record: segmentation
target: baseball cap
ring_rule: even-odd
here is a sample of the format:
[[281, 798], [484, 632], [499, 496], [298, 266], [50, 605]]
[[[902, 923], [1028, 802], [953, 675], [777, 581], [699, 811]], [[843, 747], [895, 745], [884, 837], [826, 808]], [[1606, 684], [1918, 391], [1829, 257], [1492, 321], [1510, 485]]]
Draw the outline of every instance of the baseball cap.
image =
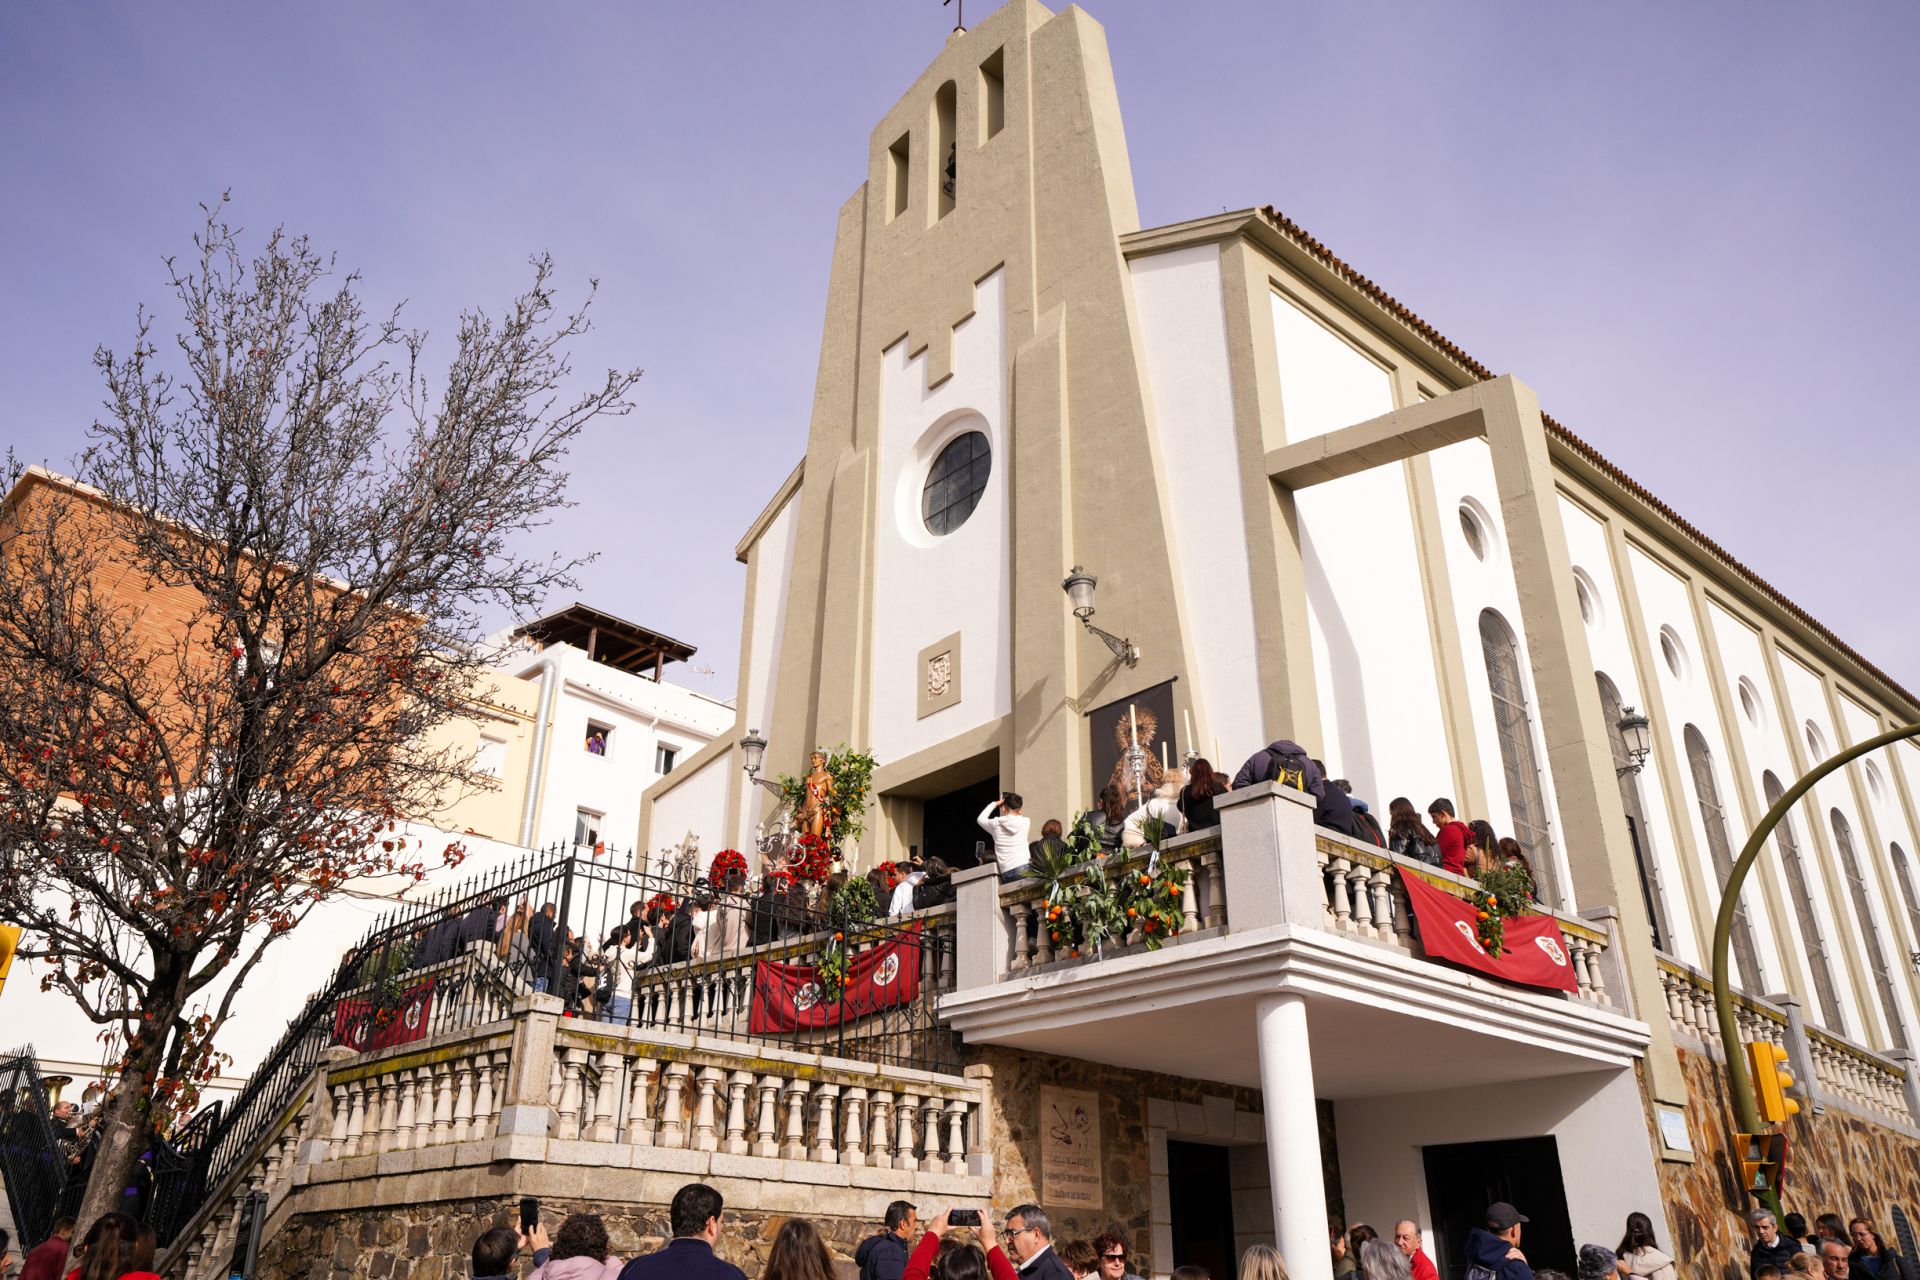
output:
[[1526, 1223], [1531, 1220], [1520, 1212], [1512, 1205], [1506, 1202], [1495, 1202], [1488, 1207], [1486, 1217], [1489, 1229], [1502, 1232], [1517, 1223]]

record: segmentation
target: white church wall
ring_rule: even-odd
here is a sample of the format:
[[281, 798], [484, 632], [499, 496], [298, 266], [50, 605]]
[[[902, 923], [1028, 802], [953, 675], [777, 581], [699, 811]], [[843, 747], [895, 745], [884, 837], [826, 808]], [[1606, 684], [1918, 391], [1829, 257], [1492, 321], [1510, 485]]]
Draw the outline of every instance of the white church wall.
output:
[[[697, 771], [654, 800], [649, 837], [649, 854], [657, 856], [662, 849], [678, 844], [690, 834], [696, 837], [705, 862], [711, 860], [711, 855], [724, 847], [747, 848], [752, 847], [727, 840], [726, 817], [730, 781], [739, 770], [738, 756], [732, 750], [715, 756], [698, 767]], [[663, 868], [650, 865], [649, 871], [661, 875]]]
[[[1709, 900], [1701, 905], [1710, 918], [1720, 908], [1722, 878], [1714, 862], [1686, 747], [1685, 727], [1695, 726], [1708, 750], [1731, 860], [1752, 825], [1736, 787], [1733, 760], [1721, 726], [1719, 706], [1695, 621], [1688, 584], [1636, 547], [1629, 549], [1628, 560], [1647, 633], [1642, 639], [1660, 689], [1666, 717], [1653, 725], [1656, 752], [1670, 753], [1680, 775], [1684, 815], [1691, 833], [1701, 878]], [[1761, 974], [1741, 974], [1742, 986], [1762, 993], [1778, 989], [1785, 969], [1778, 946], [1778, 939], [1757, 880], [1749, 880], [1740, 897], [1752, 930]]]
[[[1006, 715], [1011, 711], [1010, 558], [1004, 321], [1004, 271], [997, 270], [975, 285], [975, 313], [952, 332], [952, 376], [929, 390], [925, 353], [909, 359], [905, 340], [881, 355], [881, 419], [874, 547], [871, 742], [878, 761], [898, 760]], [[962, 526], [941, 537], [928, 532], [921, 515], [922, 488], [928, 469], [946, 443], [969, 430], [984, 431], [991, 445], [991, 472], [979, 504]], [[920, 651], [955, 633], [961, 635], [959, 701], [919, 718]]]
[[1133, 260], [1131, 276], [1168, 499], [1168, 538], [1176, 583], [1189, 624], [1188, 669], [1196, 690], [1198, 741], [1233, 744], [1230, 753], [1266, 739], [1258, 698], [1249, 694], [1258, 687], [1257, 645], [1239, 455], [1218, 246], [1208, 245]]
[[[1559, 505], [1574, 573], [1585, 577], [1593, 610], [1584, 625], [1595, 672], [1605, 674], [1618, 690], [1623, 705], [1644, 711], [1647, 705], [1632, 651], [1623, 596], [1609, 551], [1607, 528], [1584, 508], [1562, 495]], [[1640, 835], [1641, 852], [1653, 872], [1669, 927], [1668, 947], [1677, 958], [1697, 966], [1702, 954], [1689, 905], [1679, 847], [1658, 768], [1646, 767], [1634, 779], [1644, 823]]]
[[[1472, 439], [1431, 452], [1443, 547], [1452, 586], [1455, 620], [1462, 649], [1475, 742], [1479, 744], [1490, 814], [1459, 817], [1485, 816], [1502, 835], [1512, 832], [1511, 805], [1499, 752], [1499, 741], [1480, 631], [1480, 614], [1489, 607], [1499, 613], [1516, 637], [1520, 651], [1522, 680], [1526, 684], [1531, 733], [1552, 849], [1549, 864], [1564, 895], [1562, 905], [1583, 905], [1570, 902], [1572, 878], [1561, 834], [1561, 824], [1540, 721], [1538, 698], [1532, 684], [1530, 656], [1489, 449], [1484, 440]], [[1485, 534], [1483, 541], [1484, 559], [1469, 546], [1458, 511], [1469, 503]], [[1541, 851], [1528, 851], [1538, 867]]]
[[[1404, 465], [1391, 464], [1298, 491], [1295, 499], [1323, 742], [1305, 744], [1323, 758], [1333, 776], [1345, 776], [1384, 821], [1388, 800], [1397, 795], [1419, 796], [1421, 805], [1448, 788], [1452, 777], [1432, 644], [1425, 622], [1425, 592]], [[1282, 413], [1290, 442], [1389, 413], [1396, 406], [1390, 373], [1278, 292], [1273, 297]]]
[[1426, 1232], [1429, 1255], [1437, 1259], [1459, 1258], [1465, 1241], [1436, 1239], [1422, 1151], [1425, 1146], [1545, 1136], [1555, 1139], [1574, 1241], [1612, 1240], [1631, 1211], [1651, 1213], [1660, 1239], [1671, 1238], [1663, 1229], [1660, 1192], [1639, 1089], [1631, 1069], [1509, 1082], [1499, 1086], [1346, 1100], [1335, 1103], [1342, 1197], [1348, 1222], [1368, 1221], [1381, 1228], [1405, 1216], [1417, 1220]]
[[[1898, 938], [1888, 921], [1878, 879], [1869, 860], [1876, 857], [1844, 771], [1827, 776], [1810, 791], [1832, 861], [1833, 879], [1844, 905], [1842, 917], [1848, 924], [1841, 936], [1852, 941], [1866, 987], [1858, 996], [1859, 1014], [1875, 1033], [1856, 1036], [1873, 1047], [1887, 1047], [1898, 1039], [1886, 1026], [1867, 952], [1866, 929], [1872, 929], [1879, 939], [1882, 956], [1892, 973], [1906, 958], [1897, 945]], [[1844, 743], [1830, 716], [1821, 677], [1796, 658], [1783, 652], [1780, 664], [1783, 683], [1795, 723], [1788, 730], [1798, 735], [1809, 768], [1839, 751]], [[1851, 831], [1854, 855], [1867, 887], [1868, 920], [1857, 919], [1831, 816], [1837, 809]], [[1909, 1029], [1915, 1025], [1911, 994], [1904, 979], [1891, 983], [1901, 1018]]]
[[[795, 548], [801, 486], [792, 495], [763, 532], [753, 551], [755, 571], [750, 634], [740, 697], [746, 728], [765, 732], [771, 724], [778, 669], [777, 656], [781, 651]], [[751, 848], [750, 833], [761, 817], [763, 805], [772, 798], [764, 789], [744, 785], [736, 832], [726, 844], [739, 849]], [[662, 826], [658, 807], [668, 796], [657, 801], [651, 835], [656, 846], [677, 838], [666, 835], [676, 827]]]
[[[1780, 701], [1768, 672], [1763, 646], [1756, 632], [1717, 604], [1709, 604], [1708, 614], [1731, 688], [1724, 693], [1741, 737], [1757, 805], [1767, 806], [1766, 774], [1771, 772], [1784, 790], [1797, 777], [1778, 712]], [[1789, 817], [1806, 872], [1808, 898], [1818, 931], [1827, 948], [1841, 1014], [1847, 1025], [1831, 1029], [1843, 1034], [1854, 1034], [1862, 1024], [1841, 955], [1834, 942], [1851, 934], [1851, 929], [1836, 928], [1836, 909], [1819, 868], [1817, 844], [1807, 826], [1806, 808], [1801, 804]], [[1796, 971], [1801, 975], [1801, 990], [1810, 994], [1804, 1010], [1812, 1020], [1825, 1023], [1815, 993], [1809, 943], [1800, 930], [1797, 912], [1788, 909], [1775, 924], [1787, 941]], [[1768, 852], [1785, 893], [1785, 883], [1776, 841]], [[1742, 681], [1749, 686], [1750, 701], [1741, 697]], [[1736, 847], [1745, 841], [1742, 831], [1735, 829]]]

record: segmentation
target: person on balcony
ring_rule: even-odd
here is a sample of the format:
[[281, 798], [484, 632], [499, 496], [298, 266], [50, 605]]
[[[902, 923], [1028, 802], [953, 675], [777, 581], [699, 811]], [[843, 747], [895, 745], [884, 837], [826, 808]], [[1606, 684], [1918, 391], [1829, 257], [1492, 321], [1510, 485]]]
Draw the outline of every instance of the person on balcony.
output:
[[915, 887], [912, 898], [913, 910], [923, 910], [954, 902], [956, 890], [953, 884], [951, 867], [941, 858], [935, 855], [926, 859], [924, 876], [921, 883]]
[[859, 1269], [859, 1280], [901, 1280], [911, 1252], [908, 1241], [914, 1239], [918, 1230], [917, 1207], [903, 1199], [889, 1203], [884, 1215], [883, 1230], [861, 1242], [855, 1253], [855, 1262]]
[[1520, 1246], [1523, 1226], [1530, 1220], [1507, 1202], [1496, 1202], [1488, 1207], [1484, 1227], [1470, 1230], [1466, 1243], [1465, 1254], [1468, 1263], [1467, 1280], [1533, 1280], [1533, 1273]]
[[1064, 852], [1067, 847], [1063, 837], [1063, 826], [1058, 818], [1050, 818], [1044, 822], [1041, 831], [1041, 838], [1029, 845], [1030, 862], [1040, 859], [1043, 854], [1052, 855]]
[[984, 808], [977, 819], [977, 824], [992, 838], [994, 858], [1002, 883], [1021, 879], [1029, 862], [1028, 838], [1031, 827], [1030, 820], [1023, 813], [1023, 799], [1018, 793], [1007, 792]]
[[1394, 798], [1389, 804], [1388, 850], [1399, 857], [1435, 866], [1441, 865], [1441, 855], [1436, 835], [1426, 824], [1408, 798], [1403, 796]]
[[1185, 832], [1185, 817], [1177, 804], [1182, 781], [1178, 770], [1174, 770], [1146, 801], [1129, 815], [1125, 821], [1122, 838], [1123, 847], [1129, 849], [1140, 848], [1158, 841], [1148, 841], [1147, 823], [1157, 821], [1160, 825], [1162, 839]]
[[1298, 743], [1285, 738], [1277, 739], [1248, 758], [1232, 778], [1231, 786], [1234, 791], [1261, 782], [1278, 782], [1318, 796], [1325, 788], [1325, 773]]
[[[1351, 837], [1359, 837], [1351, 801], [1345, 791], [1332, 782], [1323, 781], [1316, 795], [1315, 824]], [[1325, 763], [1313, 759], [1312, 764], [1322, 778], [1326, 777]]]
[[548, 990], [555, 961], [559, 953], [559, 939], [555, 924], [556, 904], [549, 902], [544, 904], [528, 924], [527, 933], [529, 957], [533, 966], [535, 992], [544, 992]]
[[1189, 831], [1199, 831], [1217, 827], [1219, 820], [1214, 801], [1215, 797], [1228, 791], [1227, 779], [1214, 771], [1210, 761], [1202, 757], [1195, 759], [1188, 770], [1187, 781], [1179, 795], [1179, 805]]
[[1441, 796], [1430, 803], [1428, 812], [1436, 830], [1436, 840], [1440, 855], [1439, 865], [1445, 870], [1462, 875], [1467, 874], [1467, 862], [1472, 833], [1468, 825], [1456, 819], [1453, 801]]
[[1755, 1275], [1762, 1265], [1772, 1265], [1784, 1274], [1793, 1255], [1801, 1251], [1798, 1243], [1784, 1236], [1773, 1213], [1763, 1208], [1757, 1208], [1750, 1213], [1749, 1221], [1754, 1230], [1755, 1241], [1750, 1250], [1749, 1267], [1750, 1275]]
[[1123, 789], [1110, 783], [1100, 793], [1095, 807], [1085, 814], [1084, 818], [1092, 827], [1102, 849], [1108, 851], [1118, 849], [1121, 845], [1128, 810]]
[[1633, 1212], [1628, 1215], [1623, 1236], [1615, 1252], [1621, 1275], [1629, 1278], [1638, 1277], [1642, 1280], [1678, 1280], [1674, 1260], [1659, 1249], [1650, 1218], [1645, 1213]]
[[1852, 1248], [1849, 1268], [1875, 1280], [1914, 1280], [1914, 1271], [1911, 1263], [1897, 1252], [1887, 1249], [1868, 1219], [1857, 1217], [1848, 1225]]

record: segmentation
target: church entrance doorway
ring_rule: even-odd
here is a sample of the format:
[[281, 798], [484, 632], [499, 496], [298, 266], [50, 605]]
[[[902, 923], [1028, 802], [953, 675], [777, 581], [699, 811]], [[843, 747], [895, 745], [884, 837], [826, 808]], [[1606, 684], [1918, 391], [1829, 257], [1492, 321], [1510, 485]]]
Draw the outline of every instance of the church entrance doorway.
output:
[[[1001, 790], [997, 771], [989, 776], [925, 800], [923, 804], [923, 854], [941, 857], [956, 871], [976, 865], [977, 846], [988, 838], [977, 824], [979, 813], [987, 804], [999, 797]], [[989, 842], [985, 850], [985, 859], [991, 861], [992, 850]]]
[[1546, 1136], [1521, 1139], [1426, 1146], [1422, 1148], [1432, 1224], [1436, 1235], [1430, 1253], [1443, 1280], [1464, 1280], [1469, 1265], [1463, 1252], [1470, 1229], [1483, 1226], [1487, 1207], [1497, 1201], [1511, 1204], [1528, 1217], [1520, 1246], [1534, 1271], [1552, 1267], [1570, 1275], [1576, 1272], [1576, 1258], [1556, 1139]]
[[[1195, 1265], [1205, 1268], [1210, 1276], [1234, 1276], [1237, 1270], [1230, 1149], [1226, 1146], [1173, 1140], [1167, 1141], [1167, 1160], [1172, 1238], [1172, 1261], [1175, 1266]], [[1130, 1268], [1145, 1273], [1130, 1260]]]

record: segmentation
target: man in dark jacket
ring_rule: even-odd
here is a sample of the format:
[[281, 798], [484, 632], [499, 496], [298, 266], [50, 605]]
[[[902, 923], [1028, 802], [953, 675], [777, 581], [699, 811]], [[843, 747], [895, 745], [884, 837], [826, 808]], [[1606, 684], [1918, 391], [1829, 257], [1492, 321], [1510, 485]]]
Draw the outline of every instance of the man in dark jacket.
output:
[[1471, 1230], [1466, 1241], [1465, 1254], [1468, 1265], [1467, 1280], [1533, 1280], [1533, 1273], [1519, 1247], [1523, 1225], [1530, 1220], [1507, 1202], [1496, 1202], [1488, 1207], [1485, 1227]]
[[1050, 1220], [1038, 1205], [1022, 1204], [1011, 1210], [1007, 1216], [1004, 1236], [1021, 1280], [1074, 1280], [1073, 1274], [1052, 1247]]
[[901, 1280], [910, 1254], [909, 1241], [916, 1237], [918, 1228], [916, 1207], [905, 1200], [896, 1200], [889, 1205], [884, 1216], [884, 1231], [863, 1241], [856, 1250], [855, 1261], [859, 1268], [859, 1280]]
[[521, 1249], [530, 1249], [535, 1267], [544, 1266], [550, 1255], [549, 1242], [543, 1226], [537, 1222], [530, 1233], [519, 1233], [508, 1227], [494, 1227], [484, 1232], [476, 1239], [471, 1252], [471, 1270], [474, 1280], [508, 1280], [518, 1274], [514, 1261]]
[[1750, 1276], [1756, 1275], [1760, 1267], [1770, 1265], [1776, 1268], [1782, 1276], [1786, 1276], [1792, 1256], [1802, 1251], [1799, 1243], [1782, 1235], [1774, 1215], [1766, 1209], [1754, 1209], [1748, 1217], [1756, 1238], [1750, 1252], [1749, 1269]]
[[553, 975], [554, 965], [558, 955], [558, 938], [555, 922], [556, 905], [550, 902], [543, 905], [538, 913], [528, 922], [527, 933], [529, 957], [533, 966], [534, 990], [541, 992], [547, 991]]
[[[1324, 783], [1316, 794], [1315, 824], [1351, 837], [1358, 837], [1351, 800], [1345, 790], [1332, 783]], [[1324, 764], [1316, 759], [1311, 762], [1314, 771], [1325, 777]]]
[[746, 1280], [743, 1270], [717, 1257], [712, 1249], [720, 1234], [723, 1199], [719, 1192], [704, 1184], [692, 1183], [678, 1190], [670, 1206], [670, 1225], [675, 1237], [658, 1252], [632, 1259], [621, 1272], [619, 1280]]
[[1292, 740], [1278, 739], [1248, 758], [1233, 778], [1232, 789], [1238, 790], [1247, 785], [1277, 779], [1283, 770], [1299, 772], [1302, 776], [1302, 789], [1318, 797], [1325, 789], [1325, 775], [1314, 763], [1304, 748]]

